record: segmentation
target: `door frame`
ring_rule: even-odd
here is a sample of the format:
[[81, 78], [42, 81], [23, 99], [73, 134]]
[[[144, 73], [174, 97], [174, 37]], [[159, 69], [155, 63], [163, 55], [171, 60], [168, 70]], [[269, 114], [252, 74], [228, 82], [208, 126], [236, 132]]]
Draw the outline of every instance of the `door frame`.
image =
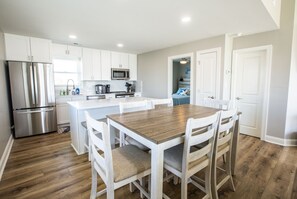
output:
[[168, 90], [168, 95], [167, 93], [168, 98], [171, 98], [172, 94], [173, 87], [172, 83], [173, 79], [173, 60], [176, 59], [187, 57], [190, 57], [191, 60], [190, 65], [190, 71], [191, 69], [190, 78], [190, 104], [193, 104], [193, 93], [194, 75], [194, 53], [185, 53], [187, 54], [182, 54], [168, 57], [168, 84], [167, 82], [168, 87], [167, 92]]
[[[200, 55], [203, 54], [207, 53], [216, 52], [217, 54], [217, 66], [216, 78], [218, 81], [216, 83], [216, 92], [215, 94], [217, 99], [220, 99], [221, 95], [220, 96], [221, 88], [221, 61], [222, 63], [221, 56], [221, 47], [216, 47], [218, 48], [214, 48], [198, 51], [196, 51], [196, 79], [198, 78], [197, 71], [199, 63], [198, 65], [198, 63]], [[197, 80], [196, 83], [196, 90], [195, 94], [197, 95]], [[196, 101], [197, 103], [197, 98]]]
[[237, 64], [239, 54], [244, 53], [256, 51], [260, 51], [264, 50], [266, 53], [266, 63], [264, 71], [265, 71], [264, 90], [262, 106], [262, 113], [261, 120], [262, 118], [261, 125], [261, 132], [260, 139], [264, 141], [267, 133], [268, 114], [269, 106], [270, 90], [271, 72], [272, 60], [272, 56], [273, 46], [271, 45], [264, 45], [266, 46], [262, 46], [233, 50], [232, 66], [232, 70], [231, 91], [231, 99], [235, 101], [236, 91], [236, 87], [237, 71], [236, 62]]

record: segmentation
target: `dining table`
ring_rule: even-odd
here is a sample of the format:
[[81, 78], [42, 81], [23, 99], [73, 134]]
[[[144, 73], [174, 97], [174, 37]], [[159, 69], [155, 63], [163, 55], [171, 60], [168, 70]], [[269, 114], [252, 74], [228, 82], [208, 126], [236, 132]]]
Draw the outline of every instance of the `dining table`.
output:
[[[151, 198], [157, 199], [161, 199], [163, 194], [163, 170], [164, 152], [165, 150], [180, 144], [184, 142], [184, 138], [187, 120], [190, 118], [201, 118], [209, 116], [221, 110], [219, 109], [189, 104], [180, 105], [171, 107], [164, 107], [155, 109], [118, 114], [107, 115], [109, 128], [113, 127], [116, 128], [126, 135], [131, 137], [151, 149]], [[231, 150], [232, 158], [232, 173], [234, 174], [236, 159], [236, 155], [238, 139], [238, 124], [239, 118], [237, 118], [234, 130], [233, 141], [233, 146]]]

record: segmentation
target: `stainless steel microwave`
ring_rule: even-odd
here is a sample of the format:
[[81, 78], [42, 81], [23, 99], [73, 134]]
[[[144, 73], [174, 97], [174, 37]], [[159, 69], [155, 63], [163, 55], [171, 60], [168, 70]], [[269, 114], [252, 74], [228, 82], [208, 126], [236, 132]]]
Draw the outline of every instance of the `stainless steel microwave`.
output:
[[130, 73], [129, 69], [122, 69], [116, 68], [112, 68], [111, 71], [111, 79], [116, 80], [126, 80], [130, 79]]

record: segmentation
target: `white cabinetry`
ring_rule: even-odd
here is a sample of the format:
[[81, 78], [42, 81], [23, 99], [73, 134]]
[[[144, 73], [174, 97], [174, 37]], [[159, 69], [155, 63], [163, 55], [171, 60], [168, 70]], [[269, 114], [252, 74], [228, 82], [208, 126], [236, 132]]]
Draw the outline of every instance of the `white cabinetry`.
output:
[[133, 54], [129, 54], [128, 57], [129, 55], [129, 62], [130, 76], [130, 80], [135, 80], [136, 82], [137, 78], [137, 55]]
[[101, 57], [100, 50], [93, 49], [87, 48], [83, 48], [83, 56], [82, 60], [83, 68], [83, 80], [101, 80]]
[[129, 68], [129, 61], [128, 61], [129, 59], [128, 54], [125, 53], [113, 52], [111, 54], [111, 67], [114, 68]]
[[32, 62], [30, 61], [37, 62], [50, 63], [52, 62], [51, 53], [51, 46], [52, 44], [50, 40], [24, 36], [9, 34], [5, 33], [5, 44], [6, 56], [6, 60], [15, 61], [25, 61]]
[[59, 44], [53, 44], [52, 46], [53, 50], [52, 51], [53, 57], [60, 58], [81, 58], [82, 56], [82, 48], [80, 47], [67, 45]]
[[70, 121], [68, 106], [70, 106], [66, 103], [62, 103], [64, 104], [58, 104], [56, 105], [57, 119], [57, 124], [59, 125], [69, 123]]
[[102, 80], [111, 80], [111, 52], [109, 51], [103, 51], [102, 49], [101, 54], [101, 70]]

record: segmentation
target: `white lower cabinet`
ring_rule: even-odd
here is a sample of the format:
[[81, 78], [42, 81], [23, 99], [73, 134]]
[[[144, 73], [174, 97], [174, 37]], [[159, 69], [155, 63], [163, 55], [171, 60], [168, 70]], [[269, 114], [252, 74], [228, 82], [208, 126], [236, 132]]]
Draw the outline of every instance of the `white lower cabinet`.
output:
[[58, 104], [56, 105], [57, 119], [57, 124], [59, 125], [69, 123], [70, 121], [69, 113], [68, 108], [69, 105], [66, 103], [64, 104]]

